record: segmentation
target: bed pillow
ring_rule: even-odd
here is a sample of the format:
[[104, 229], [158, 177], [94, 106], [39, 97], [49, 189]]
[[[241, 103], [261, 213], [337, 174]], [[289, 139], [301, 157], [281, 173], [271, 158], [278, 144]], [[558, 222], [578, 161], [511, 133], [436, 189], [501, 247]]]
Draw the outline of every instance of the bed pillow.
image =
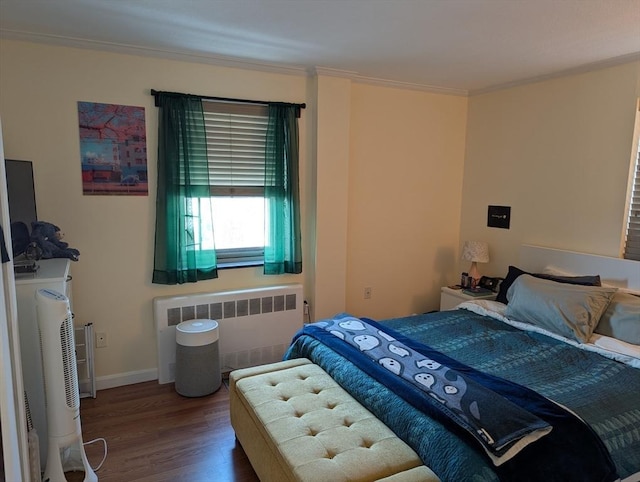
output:
[[509, 266], [507, 275], [500, 285], [498, 294], [495, 300], [507, 304], [509, 303], [507, 295], [509, 289], [513, 282], [521, 275], [526, 274], [542, 279], [546, 279], [562, 283], [590, 286], [601, 286], [600, 275], [576, 276], [561, 276], [543, 273], [529, 273], [513, 266]]
[[618, 288], [575, 285], [537, 278], [529, 275], [521, 275], [513, 283], [508, 293], [509, 301], [505, 314], [508, 318], [537, 326], [564, 337], [586, 343], [589, 339]]
[[606, 309], [594, 331], [599, 334], [609, 336], [636, 345], [640, 345], [640, 297], [631, 294], [618, 291], [613, 297], [607, 309]]

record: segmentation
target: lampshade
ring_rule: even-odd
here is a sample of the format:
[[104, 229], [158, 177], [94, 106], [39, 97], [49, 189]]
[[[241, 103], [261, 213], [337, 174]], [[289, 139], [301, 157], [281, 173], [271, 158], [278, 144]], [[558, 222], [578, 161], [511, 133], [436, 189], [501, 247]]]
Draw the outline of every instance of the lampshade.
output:
[[481, 277], [477, 267], [477, 262], [484, 263], [489, 262], [489, 252], [488, 243], [480, 241], [465, 241], [463, 248], [462, 259], [464, 260], [471, 261], [471, 265], [468, 274], [471, 279], [471, 287], [474, 288], [478, 285]]
[[465, 241], [462, 254], [462, 259], [468, 261], [485, 263], [489, 262], [489, 247], [487, 242], [477, 241]]

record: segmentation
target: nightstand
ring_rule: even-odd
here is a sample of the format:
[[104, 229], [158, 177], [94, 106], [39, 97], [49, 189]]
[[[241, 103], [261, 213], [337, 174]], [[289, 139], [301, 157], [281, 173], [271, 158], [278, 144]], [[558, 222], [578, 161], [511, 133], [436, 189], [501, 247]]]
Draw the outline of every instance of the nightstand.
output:
[[441, 287], [441, 293], [440, 310], [442, 311], [455, 309], [457, 305], [465, 301], [477, 300], [481, 299], [486, 300], [494, 300], [496, 296], [496, 293], [492, 293], [485, 296], [473, 296], [465, 294], [461, 289], [456, 290], [448, 287]]

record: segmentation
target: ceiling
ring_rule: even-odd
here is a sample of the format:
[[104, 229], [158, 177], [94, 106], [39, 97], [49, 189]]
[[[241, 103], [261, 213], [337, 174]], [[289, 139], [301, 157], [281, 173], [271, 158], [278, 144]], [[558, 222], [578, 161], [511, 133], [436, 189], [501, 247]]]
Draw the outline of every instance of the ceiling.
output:
[[640, 0], [181, 0], [0, 0], [0, 38], [25, 40], [258, 69], [304, 74], [316, 72], [361, 80], [462, 95], [483, 92], [540, 79], [640, 59]]

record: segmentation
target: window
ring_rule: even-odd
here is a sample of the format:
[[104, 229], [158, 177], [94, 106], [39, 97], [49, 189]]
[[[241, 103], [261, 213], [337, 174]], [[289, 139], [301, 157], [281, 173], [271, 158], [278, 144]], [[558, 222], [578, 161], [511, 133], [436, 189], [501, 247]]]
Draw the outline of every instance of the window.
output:
[[298, 117], [304, 104], [270, 102], [264, 107], [248, 102], [211, 101], [195, 95], [152, 91], [159, 109], [158, 128], [158, 175], [154, 256], [153, 284], [178, 284], [218, 278], [218, 259], [224, 259], [224, 263], [262, 264], [265, 276], [302, 272], [300, 222]]
[[638, 111], [636, 125], [636, 138], [637, 149], [635, 157], [635, 164], [631, 170], [631, 183], [629, 191], [628, 212], [625, 243], [624, 250], [624, 258], [634, 260], [640, 261], [640, 134], [640, 111]]
[[209, 250], [215, 247], [219, 265], [232, 264], [257, 264], [263, 262], [265, 238], [265, 203], [264, 190], [265, 168], [265, 148], [268, 119], [268, 106], [253, 104], [241, 104], [212, 101], [203, 101], [203, 108], [207, 140], [208, 180], [211, 198], [189, 198], [194, 215], [202, 215], [213, 220], [213, 225], [202, 224], [202, 232], [194, 233], [199, 240], [195, 246], [201, 250]]

